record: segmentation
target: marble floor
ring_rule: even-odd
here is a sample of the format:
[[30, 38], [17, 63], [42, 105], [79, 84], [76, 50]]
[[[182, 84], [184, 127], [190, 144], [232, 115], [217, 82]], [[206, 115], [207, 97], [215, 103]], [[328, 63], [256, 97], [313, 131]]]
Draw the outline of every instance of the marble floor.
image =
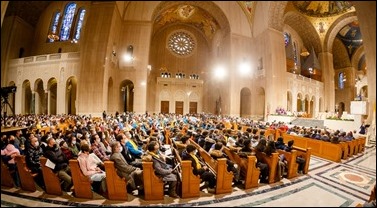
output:
[[102, 207], [151, 206], [205, 206], [209, 207], [216, 206], [224, 206], [228, 207], [232, 206], [251, 207], [257, 206], [262, 207], [347, 207], [353, 207], [368, 200], [371, 190], [376, 182], [376, 147], [366, 148], [364, 153], [356, 155], [340, 163], [336, 163], [313, 156], [311, 157], [309, 173], [293, 179], [283, 179], [281, 182], [273, 184], [264, 184], [256, 188], [246, 190], [235, 187], [231, 194], [223, 194], [215, 195], [208, 193], [202, 192], [200, 198], [180, 199], [174, 199], [166, 196], [164, 200], [158, 201], [145, 201], [140, 197], [129, 194], [127, 201], [117, 201], [109, 200], [96, 194], [92, 200], [76, 198], [69, 193], [65, 193], [61, 196], [48, 195], [39, 189], [34, 192], [29, 192], [13, 188], [2, 187], [1, 192], [1, 207], [8, 207], [26, 206], [35, 207], [81, 206]]

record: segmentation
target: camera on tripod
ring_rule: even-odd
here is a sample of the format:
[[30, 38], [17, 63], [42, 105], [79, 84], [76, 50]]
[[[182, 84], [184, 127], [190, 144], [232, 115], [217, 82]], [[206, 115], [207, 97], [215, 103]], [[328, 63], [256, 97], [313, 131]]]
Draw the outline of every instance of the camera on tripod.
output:
[[15, 93], [17, 89], [17, 87], [15, 86], [9, 86], [7, 87], [2, 87], [1, 90], [1, 95], [2, 97], [6, 97], [8, 94]]

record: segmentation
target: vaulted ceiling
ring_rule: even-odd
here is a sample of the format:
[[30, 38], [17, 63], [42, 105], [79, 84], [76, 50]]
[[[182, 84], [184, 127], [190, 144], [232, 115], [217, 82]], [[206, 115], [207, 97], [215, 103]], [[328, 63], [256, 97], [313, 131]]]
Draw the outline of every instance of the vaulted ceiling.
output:
[[12, 16], [17, 16], [19, 17], [34, 27], [35, 27], [37, 23], [42, 12], [50, 5], [51, 1], [9, 1], [6, 12], [5, 17]]

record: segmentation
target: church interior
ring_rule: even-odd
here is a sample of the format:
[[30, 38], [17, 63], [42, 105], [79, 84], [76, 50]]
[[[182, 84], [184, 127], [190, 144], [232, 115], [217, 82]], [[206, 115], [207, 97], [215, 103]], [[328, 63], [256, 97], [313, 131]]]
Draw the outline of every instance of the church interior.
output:
[[[247, 118], [255, 121], [268, 122], [282, 121], [295, 125], [318, 122], [317, 127], [353, 131], [365, 124], [369, 125], [368, 143], [375, 140], [376, 78], [376, 2], [363, 1], [95, 1], [1, 1], [1, 61], [2, 129], [9, 124], [2, 117], [20, 115], [88, 115], [101, 118], [104, 111], [111, 116], [128, 112], [136, 114], [215, 115], [225, 117]], [[146, 200], [142, 197], [128, 194], [128, 200], [111, 200], [94, 192], [92, 199], [78, 198], [67, 192], [58, 196], [45, 193], [39, 186], [35, 192], [1, 186], [1, 206], [168, 206], [324, 206], [340, 206], [353, 207], [368, 201], [376, 181], [376, 149], [375, 144], [365, 146], [364, 150], [337, 163], [311, 154], [308, 173], [289, 179], [285, 178], [278, 182], [248, 189], [233, 187], [232, 193], [216, 194], [201, 192], [199, 197], [177, 199], [166, 196], [161, 200]]]

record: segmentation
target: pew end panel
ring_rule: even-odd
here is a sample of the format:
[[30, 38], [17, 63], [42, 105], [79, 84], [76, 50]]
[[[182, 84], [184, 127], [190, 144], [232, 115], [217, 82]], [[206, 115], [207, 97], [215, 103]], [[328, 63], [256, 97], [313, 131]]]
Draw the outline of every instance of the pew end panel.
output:
[[163, 200], [164, 198], [164, 183], [161, 178], [155, 175], [154, 169], [153, 166], [153, 162], [142, 162], [143, 168], [144, 189], [144, 199], [147, 200]]
[[192, 166], [191, 165], [191, 161], [185, 160], [183, 161], [181, 161], [182, 173], [182, 190], [181, 197], [184, 198], [200, 197], [200, 183], [201, 181], [200, 176], [197, 176], [193, 174]]
[[70, 170], [71, 168], [72, 179], [74, 187], [75, 196], [79, 198], [85, 198], [92, 199], [93, 197], [92, 186], [92, 182], [88, 176], [85, 176], [80, 168], [78, 160], [74, 159], [70, 159], [72, 160], [69, 160]]
[[21, 188], [24, 190], [33, 192], [36, 191], [36, 187], [34, 179], [34, 177], [32, 177], [37, 175], [33, 174], [35, 175], [32, 175], [30, 170], [29, 169], [26, 164], [25, 156], [23, 155], [19, 155], [15, 157], [16, 162], [18, 171], [20, 179]]
[[1, 185], [4, 186], [9, 187], [13, 187], [14, 185], [13, 179], [11, 175], [11, 171], [10, 173], [8, 166], [2, 161], [4, 160], [1, 160]]
[[120, 178], [116, 172], [116, 169], [113, 161], [105, 161], [104, 163], [106, 174], [107, 194], [109, 199], [112, 200], [128, 200], [128, 194], [126, 189], [126, 185], [127, 185], [126, 181], [124, 178]]
[[279, 155], [280, 154], [284, 154], [285, 157], [287, 161], [287, 178], [289, 179], [293, 178], [297, 176], [298, 169], [298, 165], [296, 161], [297, 155], [297, 151], [295, 150], [290, 151], [292, 152], [287, 152], [283, 150], [278, 150]]
[[269, 170], [268, 183], [271, 184], [280, 181], [280, 180], [281, 179], [276, 177], [277, 171], [278, 159], [279, 161], [278, 153], [272, 153], [272, 156], [268, 156], [263, 152], [257, 152], [255, 153], [260, 155], [257, 157], [263, 158], [263, 162], [267, 164], [269, 168]]
[[53, 195], [62, 195], [63, 193], [62, 191], [60, 179], [58, 178], [57, 174], [53, 172], [53, 170], [45, 165], [47, 161], [47, 158], [43, 157], [40, 157], [40, 160], [42, 169], [43, 177], [45, 184], [46, 189], [46, 193]]
[[229, 193], [231, 193], [233, 189], [232, 185], [233, 177], [234, 177], [232, 172], [228, 172], [227, 169], [227, 159], [223, 158], [219, 158], [217, 161], [217, 169], [215, 169], [216, 171], [216, 181], [217, 179], [216, 186], [216, 194]]

